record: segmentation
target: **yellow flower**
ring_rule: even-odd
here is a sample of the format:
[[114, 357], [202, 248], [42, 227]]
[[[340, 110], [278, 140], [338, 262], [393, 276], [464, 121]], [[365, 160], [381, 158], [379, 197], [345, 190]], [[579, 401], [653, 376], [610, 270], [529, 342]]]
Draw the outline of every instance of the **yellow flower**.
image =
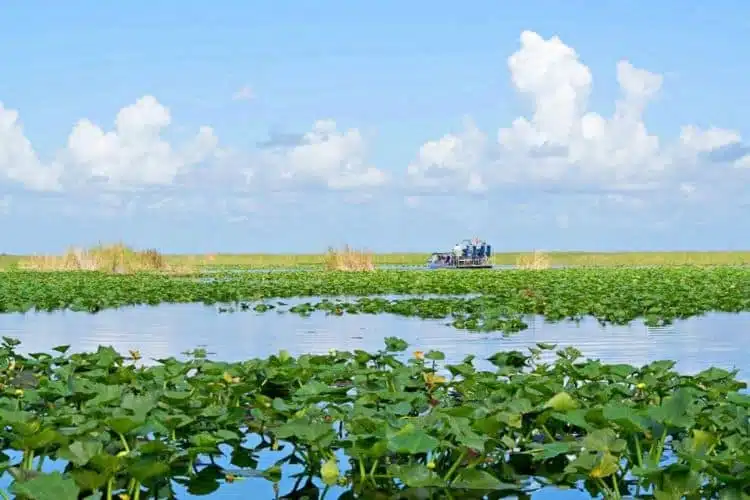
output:
[[415, 359], [419, 360], [423, 360], [424, 359], [424, 355], [423, 351], [414, 351], [413, 355]]
[[608, 452], [605, 452], [599, 461], [599, 463], [590, 471], [589, 476], [596, 479], [601, 479], [615, 474], [619, 469], [617, 458]]
[[638, 383], [636, 386], [637, 389], [642, 390], [646, 387], [646, 384], [644, 383]]
[[234, 384], [239, 382], [239, 377], [232, 377], [228, 372], [224, 372], [223, 376], [223, 380], [227, 383], [230, 384]]
[[23, 397], [24, 393], [23, 389], [16, 389], [14, 393], [16, 397]]
[[430, 470], [434, 470], [436, 467], [436, 465], [434, 461], [430, 461], [429, 463], [428, 461], [427, 468]]
[[139, 350], [129, 350], [130, 355], [133, 360], [136, 361], [137, 361], [141, 359], [141, 356]]
[[439, 376], [434, 373], [423, 372], [422, 374], [425, 382], [430, 388], [434, 387], [435, 385], [445, 383], [446, 381], [445, 377]]

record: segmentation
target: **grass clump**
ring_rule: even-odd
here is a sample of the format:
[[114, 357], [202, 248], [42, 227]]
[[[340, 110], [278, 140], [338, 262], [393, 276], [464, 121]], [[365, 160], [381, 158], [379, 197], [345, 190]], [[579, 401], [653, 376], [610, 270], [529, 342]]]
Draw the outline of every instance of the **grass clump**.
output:
[[373, 260], [373, 256], [371, 252], [355, 250], [346, 245], [340, 250], [336, 250], [330, 246], [324, 257], [324, 269], [331, 271], [375, 271], [375, 266]]
[[62, 255], [53, 255], [31, 256], [20, 259], [16, 264], [19, 269], [43, 271], [97, 271], [111, 273], [124, 274], [143, 271], [170, 271], [174, 268], [168, 265], [161, 253], [154, 249], [138, 250], [133, 249], [121, 243], [106, 245], [100, 245], [86, 249], [78, 247], [71, 247]]
[[536, 250], [529, 254], [520, 254], [516, 260], [516, 266], [520, 269], [529, 269], [534, 270], [549, 269], [551, 266], [551, 260], [547, 254], [541, 251]]

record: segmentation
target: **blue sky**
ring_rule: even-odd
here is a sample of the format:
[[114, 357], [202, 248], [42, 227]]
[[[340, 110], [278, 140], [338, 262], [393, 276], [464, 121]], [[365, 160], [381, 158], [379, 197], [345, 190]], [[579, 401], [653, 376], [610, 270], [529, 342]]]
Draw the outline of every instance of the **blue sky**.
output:
[[117, 240], [168, 251], [307, 252], [345, 243], [380, 251], [436, 250], [450, 247], [456, 240], [480, 234], [504, 250], [731, 249], [750, 248], [741, 220], [750, 214], [744, 186], [750, 177], [750, 156], [747, 149], [750, 72], [741, 64], [749, 34], [750, 5], [737, 1], [661, 3], [556, 1], [492, 2], [343, 2], [116, 2], [28, 0], [5, 5], [0, 21], [0, 208], [5, 252], [54, 252], [69, 246]]

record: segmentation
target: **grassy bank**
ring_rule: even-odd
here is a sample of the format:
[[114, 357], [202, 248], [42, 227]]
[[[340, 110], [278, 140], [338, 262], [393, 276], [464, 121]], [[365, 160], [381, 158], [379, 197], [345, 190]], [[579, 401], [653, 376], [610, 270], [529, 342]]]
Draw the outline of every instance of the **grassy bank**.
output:
[[[633, 266], [667, 266], [696, 265], [701, 266], [750, 264], [750, 251], [681, 252], [673, 251], [663, 252], [545, 252], [550, 266], [575, 266], [598, 267]], [[215, 253], [213, 254], [164, 254], [163, 259], [167, 265], [177, 269], [198, 269], [208, 267], [232, 267], [254, 269], [304, 268], [325, 268], [330, 261], [330, 253], [308, 254], [265, 254], [253, 253], [241, 254]], [[368, 260], [376, 266], [390, 265], [423, 266], [430, 254], [426, 253], [368, 253]], [[532, 252], [505, 252], [495, 254], [493, 260], [496, 265], [517, 265], [528, 260], [532, 256]], [[9, 269], [24, 261], [31, 260], [32, 256], [0, 254], [0, 269]]]
[[[574, 266], [625, 266], [658, 265], [674, 266], [679, 265], [733, 265], [750, 264], [750, 251], [682, 252], [545, 252], [551, 266], [569, 265]], [[328, 254], [225, 254], [219, 253], [208, 255], [165, 255], [167, 262], [184, 265], [195, 264], [199, 265], [254, 268], [258, 269], [312, 267], [324, 267]], [[426, 253], [372, 253], [371, 258], [375, 266], [390, 265], [424, 265], [430, 254]], [[517, 265], [519, 261], [532, 255], [532, 252], [505, 252], [495, 254], [493, 262], [497, 265]]]

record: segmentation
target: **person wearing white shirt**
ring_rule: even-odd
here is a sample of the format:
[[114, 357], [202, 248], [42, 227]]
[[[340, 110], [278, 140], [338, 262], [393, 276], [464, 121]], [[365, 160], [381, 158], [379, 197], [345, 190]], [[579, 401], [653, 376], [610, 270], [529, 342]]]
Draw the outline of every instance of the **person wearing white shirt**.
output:
[[459, 258], [460, 258], [462, 253], [462, 249], [461, 245], [457, 243], [454, 247], [453, 251], [456, 261], [457, 262]]

